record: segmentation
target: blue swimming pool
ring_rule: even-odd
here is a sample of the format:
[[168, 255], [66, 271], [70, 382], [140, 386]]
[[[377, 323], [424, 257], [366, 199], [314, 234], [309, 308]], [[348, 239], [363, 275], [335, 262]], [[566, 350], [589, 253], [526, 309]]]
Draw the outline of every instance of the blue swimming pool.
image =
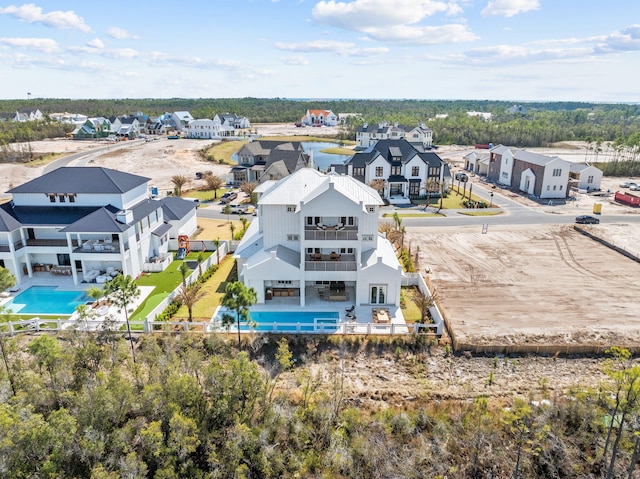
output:
[[[250, 316], [255, 323], [253, 330], [259, 332], [290, 333], [294, 333], [298, 332], [305, 333], [317, 332], [332, 333], [338, 329], [339, 313], [335, 312], [289, 311], [285, 312], [269, 311], [261, 311], [257, 312], [251, 311]], [[245, 323], [241, 322], [240, 331], [249, 331], [250, 327]], [[218, 312], [217, 319], [222, 317], [223, 312]], [[231, 328], [232, 331], [236, 331], [235, 324]], [[236, 317], [234, 312], [230, 312], [232, 317]]]
[[85, 303], [90, 300], [85, 291], [66, 291], [60, 290], [55, 286], [31, 286], [7, 303], [5, 307], [17, 314], [40, 314], [44, 315], [53, 314], [63, 314], [68, 315], [72, 314], [77, 306]]

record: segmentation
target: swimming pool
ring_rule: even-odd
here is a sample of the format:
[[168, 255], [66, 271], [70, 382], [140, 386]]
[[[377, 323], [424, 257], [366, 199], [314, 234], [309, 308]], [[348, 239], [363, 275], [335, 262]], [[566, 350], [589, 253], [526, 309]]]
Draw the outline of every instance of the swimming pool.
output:
[[[314, 332], [321, 333], [332, 333], [338, 330], [339, 312], [286, 311], [288, 312], [270, 311], [252, 311], [250, 314], [251, 319], [256, 323], [253, 330], [257, 332], [291, 333], [302, 332], [310, 333]], [[246, 332], [251, 330], [250, 326], [241, 321], [240, 330]], [[220, 320], [224, 311], [219, 311], [216, 319]], [[229, 330], [236, 331], [236, 321]], [[228, 312], [232, 317], [236, 318], [235, 311]]]
[[53, 314], [63, 314], [68, 315], [72, 314], [77, 306], [85, 303], [90, 300], [85, 291], [66, 291], [60, 290], [55, 286], [32, 286], [19, 294], [5, 305], [6, 308], [17, 314], [40, 314], [44, 315]]

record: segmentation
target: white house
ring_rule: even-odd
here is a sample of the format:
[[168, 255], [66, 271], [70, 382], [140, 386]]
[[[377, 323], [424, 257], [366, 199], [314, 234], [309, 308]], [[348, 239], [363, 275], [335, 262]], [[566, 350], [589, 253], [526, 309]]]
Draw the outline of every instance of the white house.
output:
[[332, 111], [328, 110], [307, 110], [306, 114], [300, 119], [301, 123], [311, 126], [315, 125], [320, 126], [336, 126], [339, 120], [337, 115], [335, 115]]
[[585, 163], [570, 163], [570, 185], [579, 189], [580, 190], [588, 190], [586, 191], [600, 190], [603, 173], [599, 168]]
[[566, 198], [569, 190], [569, 175], [571, 163], [558, 157], [552, 157], [520, 149], [507, 147], [503, 145], [499, 145], [489, 150], [489, 167], [487, 179], [519, 190], [533, 196], [543, 199]]
[[447, 179], [450, 175], [449, 167], [435, 152], [422, 149], [404, 139], [397, 140], [380, 140], [367, 150], [355, 154], [346, 162], [347, 174], [368, 185], [375, 180], [384, 180], [384, 186], [383, 197], [395, 203], [402, 202], [409, 202], [409, 198], [422, 196], [426, 195], [428, 185], [432, 192], [439, 192], [441, 181], [448, 183]]
[[259, 303], [268, 303], [272, 297], [290, 296], [290, 301], [301, 306], [322, 300], [344, 301], [359, 305], [399, 305], [402, 270], [391, 244], [378, 233], [379, 208], [383, 203], [376, 191], [351, 177], [332, 174], [326, 175], [306, 167], [279, 181], [265, 183], [260, 190], [257, 218], [252, 222], [235, 252], [239, 278], [247, 286], [256, 289]]
[[305, 153], [301, 142], [291, 142], [267, 140], [253, 140], [243, 145], [236, 153], [238, 160], [238, 165], [232, 168], [233, 184], [239, 184], [246, 182], [260, 182], [271, 179], [280, 179], [288, 174], [301, 168], [309, 166], [311, 158]]
[[26, 109], [21, 109], [17, 111], [15, 116], [14, 121], [18, 122], [22, 122], [43, 120], [44, 117], [40, 110], [36, 108], [37, 109], [24, 108]]
[[218, 125], [229, 128], [233, 130], [250, 128], [251, 126], [249, 119], [245, 117], [241, 117], [234, 114], [227, 113], [225, 114], [216, 114], [213, 119]]
[[421, 143], [426, 147], [431, 147], [433, 135], [432, 130], [427, 128], [422, 122], [415, 127], [400, 126], [397, 122], [392, 125], [385, 121], [375, 124], [370, 125], [366, 123], [356, 129], [356, 140], [361, 147], [367, 148], [373, 145], [380, 140], [392, 139], [395, 140], [403, 138], [412, 143]]
[[147, 269], [151, 263], [169, 263], [168, 246], [171, 231], [178, 230], [190, 235], [196, 230], [195, 204], [181, 198], [157, 200], [148, 198], [148, 178], [100, 167], [62, 167], [10, 190], [12, 201], [0, 205], [0, 264], [14, 274], [18, 283], [39, 274], [56, 274], [69, 276], [75, 285], [81, 282], [104, 282], [108, 273], [117, 271], [135, 277]]
[[215, 124], [214, 120], [208, 119], [196, 119], [191, 121], [190, 120], [186, 129], [186, 134], [187, 138], [208, 139], [219, 138], [220, 134], [219, 135], [220, 125]]
[[188, 126], [190, 121], [195, 120], [188, 111], [176, 111], [171, 114], [171, 123], [175, 126], [176, 130], [181, 131], [185, 130]]
[[464, 169], [480, 175], [487, 175], [488, 171], [489, 163], [489, 153], [484, 153], [480, 154], [474, 151], [463, 156], [465, 163]]

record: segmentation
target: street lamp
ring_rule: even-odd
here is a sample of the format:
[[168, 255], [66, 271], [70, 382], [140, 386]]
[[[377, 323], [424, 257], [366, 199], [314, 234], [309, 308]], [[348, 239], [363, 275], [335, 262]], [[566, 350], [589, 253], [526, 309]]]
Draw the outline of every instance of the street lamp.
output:
[[492, 207], [492, 203], [494, 194], [493, 192], [490, 192], [490, 203], [489, 207]]

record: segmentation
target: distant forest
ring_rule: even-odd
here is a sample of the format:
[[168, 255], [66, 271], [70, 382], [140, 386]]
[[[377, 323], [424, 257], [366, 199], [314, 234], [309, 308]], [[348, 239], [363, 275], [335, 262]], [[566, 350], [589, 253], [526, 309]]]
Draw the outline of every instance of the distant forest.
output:
[[[38, 108], [45, 115], [58, 112], [81, 113], [90, 116], [115, 116], [139, 111], [152, 117], [167, 112], [187, 110], [196, 118], [211, 118], [218, 113], [232, 113], [249, 118], [252, 123], [274, 123], [298, 121], [308, 109], [328, 109], [337, 114], [358, 114], [346, 117], [343, 138], [354, 138], [356, 127], [365, 122], [374, 123], [383, 120], [409, 126], [422, 122], [434, 131], [434, 142], [441, 145], [450, 144], [470, 145], [478, 143], [490, 143], [521, 147], [547, 146], [557, 142], [577, 140], [597, 143], [612, 142], [624, 143], [631, 134], [640, 131], [640, 105], [572, 102], [534, 102], [522, 104], [525, 108], [525, 113], [508, 113], [515, 102], [462, 100], [305, 100], [250, 98], [194, 99], [121, 99], [103, 100], [37, 99], [29, 100], [0, 100], [0, 112], [10, 112], [25, 108]], [[64, 135], [64, 128], [19, 124], [0, 123], [0, 144]], [[468, 110], [492, 113], [492, 121], [484, 121], [478, 117], [468, 117]]]

